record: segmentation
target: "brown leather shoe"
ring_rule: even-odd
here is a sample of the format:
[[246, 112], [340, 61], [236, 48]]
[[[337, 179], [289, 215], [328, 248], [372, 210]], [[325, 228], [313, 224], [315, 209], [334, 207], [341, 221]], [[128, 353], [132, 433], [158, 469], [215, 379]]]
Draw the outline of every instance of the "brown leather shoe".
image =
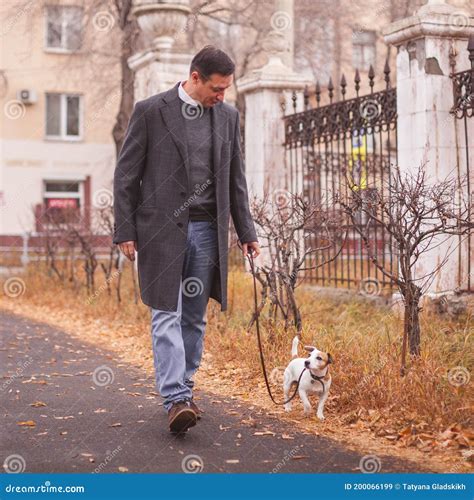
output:
[[198, 420], [200, 420], [203, 412], [199, 408], [194, 402], [195, 401], [191, 400], [188, 402], [190, 403], [190, 407], [196, 414]]
[[197, 420], [197, 416], [194, 410], [184, 402], [180, 401], [174, 404], [173, 404], [168, 413], [168, 418], [170, 431], [174, 433], [182, 433], [186, 432], [189, 428], [196, 425]]

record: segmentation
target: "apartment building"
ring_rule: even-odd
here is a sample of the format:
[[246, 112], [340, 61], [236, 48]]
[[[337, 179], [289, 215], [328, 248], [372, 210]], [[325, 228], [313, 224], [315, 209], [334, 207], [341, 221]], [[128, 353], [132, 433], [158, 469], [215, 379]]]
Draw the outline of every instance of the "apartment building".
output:
[[94, 8], [94, 2], [83, 2], [79, 5], [69, 1], [49, 3], [6, 0], [1, 9], [2, 41], [0, 75], [0, 97], [3, 112], [0, 116], [0, 247], [17, 246], [26, 232], [32, 235], [41, 231], [41, 215], [46, 212], [57, 217], [63, 209], [76, 209], [82, 214], [86, 206], [111, 202], [112, 177], [116, 153], [111, 133], [119, 105], [120, 61], [117, 49], [120, 39], [113, 15], [107, 10]]

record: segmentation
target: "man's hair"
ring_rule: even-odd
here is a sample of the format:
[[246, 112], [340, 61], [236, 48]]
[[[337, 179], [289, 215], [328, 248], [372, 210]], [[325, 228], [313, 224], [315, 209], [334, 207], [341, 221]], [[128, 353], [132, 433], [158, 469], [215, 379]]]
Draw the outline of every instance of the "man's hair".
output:
[[191, 63], [190, 72], [197, 71], [204, 80], [209, 79], [212, 74], [217, 73], [224, 76], [228, 76], [233, 74], [235, 70], [235, 64], [225, 52], [211, 45], [207, 45], [200, 50], [194, 57]]

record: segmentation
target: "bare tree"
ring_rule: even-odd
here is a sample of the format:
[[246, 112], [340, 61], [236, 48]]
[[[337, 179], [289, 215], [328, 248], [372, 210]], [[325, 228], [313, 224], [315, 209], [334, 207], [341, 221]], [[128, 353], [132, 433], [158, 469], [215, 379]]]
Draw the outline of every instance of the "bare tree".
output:
[[[454, 241], [453, 235], [462, 236], [468, 234], [473, 227], [470, 217], [470, 207], [465, 195], [465, 179], [450, 178], [432, 183], [428, 180], [424, 166], [420, 166], [413, 174], [401, 171], [400, 167], [394, 167], [392, 174], [382, 186], [359, 191], [352, 189], [348, 200], [339, 194], [338, 199], [345, 212], [351, 219], [354, 228], [360, 236], [371, 260], [381, 273], [397, 285], [403, 300], [405, 309], [401, 369], [402, 376], [406, 369], [406, 354], [408, 341], [410, 354], [415, 357], [420, 356], [420, 299], [446, 262], [453, 249], [449, 247], [441, 261], [431, 269], [420, 269], [419, 262], [421, 256], [441, 246], [452, 245]], [[376, 226], [382, 228], [390, 234], [393, 239], [395, 248], [391, 250], [397, 255], [399, 263], [399, 272], [393, 272], [383, 266], [381, 258], [370, 243]]]
[[270, 300], [269, 317], [274, 322], [279, 312], [285, 321], [285, 331], [292, 322], [298, 334], [302, 331], [302, 319], [295, 295], [295, 290], [299, 284], [298, 280], [305, 272], [321, 267], [337, 258], [344, 244], [347, 232], [344, 236], [344, 214], [328, 208], [319, 203], [311, 202], [301, 195], [281, 190], [272, 201], [267, 191], [262, 199], [254, 198], [251, 204], [251, 209], [263, 250], [268, 253], [268, 263], [258, 267], [255, 271], [256, 277], [262, 286], [260, 304], [249, 325], [249, 329], [265, 306], [268, 299]]

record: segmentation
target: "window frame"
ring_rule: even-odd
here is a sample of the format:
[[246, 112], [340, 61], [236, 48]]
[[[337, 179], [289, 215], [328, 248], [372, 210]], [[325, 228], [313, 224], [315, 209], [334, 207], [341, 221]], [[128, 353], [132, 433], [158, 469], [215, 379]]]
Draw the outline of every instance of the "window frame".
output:
[[[43, 50], [46, 52], [60, 54], [70, 54], [79, 53], [81, 50], [83, 42], [83, 26], [84, 10], [82, 6], [78, 5], [69, 5], [49, 4], [44, 5], [44, 27]], [[48, 12], [50, 8], [61, 8], [63, 13], [67, 8], [72, 8], [70, 7], [79, 9], [81, 12], [81, 32], [80, 47], [77, 49], [70, 49], [64, 46], [58, 47], [53, 47], [48, 45], [48, 21], [49, 19]], [[63, 44], [65, 30], [65, 25], [64, 14], [61, 14], [62, 17], [61, 22], [61, 44]]]
[[[45, 104], [44, 127], [44, 140], [67, 141], [73, 141], [75, 142], [83, 140], [83, 122], [84, 124], [83, 115], [84, 113], [83, 94], [77, 93], [47, 92], [45, 92]], [[60, 135], [50, 135], [47, 133], [48, 111], [48, 95], [60, 95]], [[79, 102], [78, 109], [78, 135], [67, 135], [67, 97], [78, 97]]]
[[[352, 44], [352, 66], [362, 71], [368, 71], [371, 64], [374, 68], [376, 66], [377, 56], [377, 30], [369, 30], [361, 31], [355, 28], [353, 29]], [[370, 42], [358, 40], [355, 34], [359, 34], [361, 38], [364, 34], [368, 34], [373, 38]], [[373, 60], [365, 63], [366, 59], [366, 50], [373, 50]], [[359, 64], [356, 64], [355, 57], [355, 53], [357, 50], [357, 59], [359, 60]]]

